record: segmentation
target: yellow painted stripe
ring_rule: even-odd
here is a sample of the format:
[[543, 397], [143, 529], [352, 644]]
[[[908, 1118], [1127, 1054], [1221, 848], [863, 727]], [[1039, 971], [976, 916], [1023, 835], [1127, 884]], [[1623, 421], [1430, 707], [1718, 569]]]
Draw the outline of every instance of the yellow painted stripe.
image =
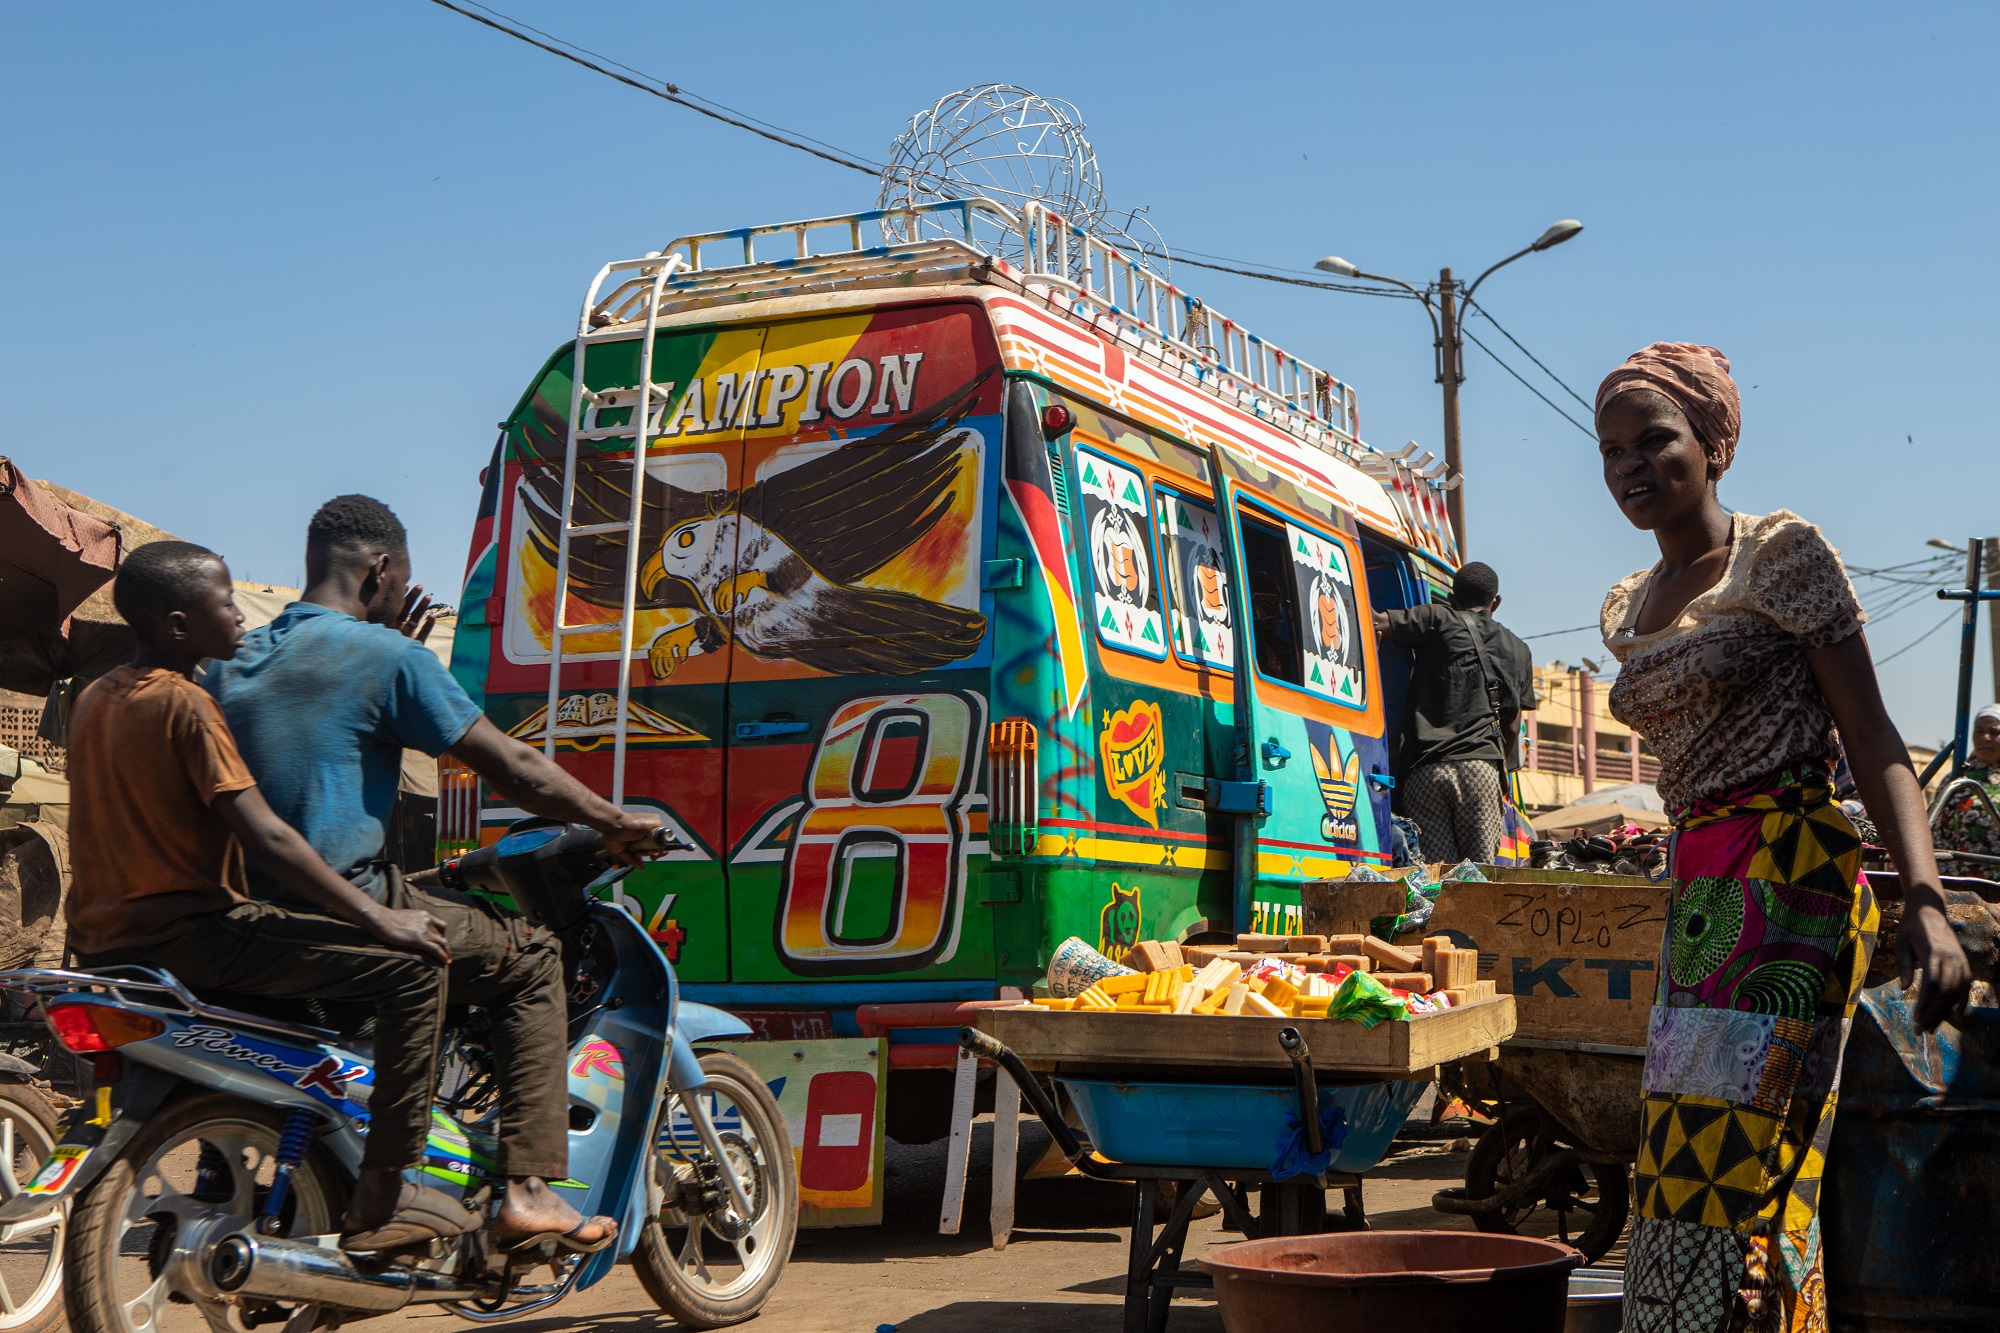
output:
[[1196, 845], [1179, 845], [1104, 838], [1081, 832], [1072, 835], [1041, 832], [1038, 837], [1034, 855], [1049, 857], [1072, 857], [1116, 864], [1194, 870], [1227, 868], [1231, 862], [1230, 852]]

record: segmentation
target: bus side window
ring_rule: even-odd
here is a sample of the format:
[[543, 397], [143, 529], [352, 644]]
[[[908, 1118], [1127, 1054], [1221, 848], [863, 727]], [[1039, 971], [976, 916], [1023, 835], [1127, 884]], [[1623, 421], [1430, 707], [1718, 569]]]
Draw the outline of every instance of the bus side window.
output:
[[1296, 686], [1303, 685], [1302, 659], [1295, 585], [1283, 530], [1247, 516], [1239, 516], [1257, 670], [1265, 677]]
[[1158, 576], [1148, 482], [1140, 473], [1091, 450], [1078, 447], [1077, 455], [1085, 537], [1094, 595], [1094, 624], [1101, 644], [1158, 662], [1167, 658], [1167, 637]]

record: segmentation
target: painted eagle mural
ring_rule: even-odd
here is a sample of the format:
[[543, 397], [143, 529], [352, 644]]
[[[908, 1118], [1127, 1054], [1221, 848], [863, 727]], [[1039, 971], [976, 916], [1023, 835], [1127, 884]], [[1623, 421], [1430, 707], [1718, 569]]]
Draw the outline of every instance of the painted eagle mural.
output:
[[[925, 537], [951, 510], [962, 486], [978, 484], [965, 470], [961, 448], [974, 434], [962, 425], [984, 377], [941, 402], [934, 411], [840, 446], [738, 490], [690, 491], [647, 476], [642, 499], [639, 609], [688, 609], [694, 619], [657, 635], [648, 649], [654, 676], [667, 680], [688, 656], [733, 644], [763, 657], [788, 659], [835, 674], [909, 674], [935, 669], [975, 652], [985, 633], [986, 616], [908, 592], [860, 583]], [[557, 560], [567, 423], [564, 413], [537, 393], [523, 433], [529, 540], [552, 568]], [[570, 592], [592, 605], [619, 608], [627, 542], [622, 532], [573, 538], [569, 566]], [[580, 459], [572, 517], [578, 527], [622, 520], [630, 514], [630, 460]]]

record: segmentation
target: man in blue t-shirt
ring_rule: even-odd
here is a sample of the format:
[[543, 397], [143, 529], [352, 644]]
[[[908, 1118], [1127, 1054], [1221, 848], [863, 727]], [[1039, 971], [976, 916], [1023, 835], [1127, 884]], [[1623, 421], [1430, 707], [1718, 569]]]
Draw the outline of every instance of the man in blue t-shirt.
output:
[[[220, 704], [248, 767], [275, 813], [303, 835], [325, 862], [379, 902], [428, 911], [443, 924], [451, 957], [446, 983], [449, 1002], [485, 1007], [495, 1019], [493, 1050], [501, 1093], [499, 1144], [509, 1182], [494, 1229], [505, 1243], [547, 1234], [572, 1251], [599, 1250], [617, 1234], [610, 1218], [583, 1218], [545, 1183], [567, 1176], [566, 1016], [559, 949], [552, 935], [477, 898], [408, 886], [385, 857], [404, 748], [454, 756], [480, 775], [493, 790], [531, 814], [587, 825], [604, 835], [608, 854], [629, 864], [658, 826], [657, 816], [622, 811], [596, 795], [542, 754], [497, 730], [420, 640], [429, 629], [420, 589], [410, 589], [406, 531], [388, 507], [370, 497], [347, 494], [322, 505], [308, 525], [305, 591], [272, 622], [246, 635], [233, 661], [213, 663], [204, 682]], [[378, 1216], [390, 1241], [401, 1205], [396, 1195], [361, 1201], [353, 1212]], [[276, 882], [253, 871], [249, 892], [299, 908]]]

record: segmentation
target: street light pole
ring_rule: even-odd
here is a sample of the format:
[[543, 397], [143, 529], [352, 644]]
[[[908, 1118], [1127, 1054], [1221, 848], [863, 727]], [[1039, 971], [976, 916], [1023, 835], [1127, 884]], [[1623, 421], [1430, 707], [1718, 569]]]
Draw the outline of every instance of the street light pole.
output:
[[1442, 386], [1444, 456], [1448, 476], [1460, 478], [1460, 483], [1447, 492], [1446, 498], [1449, 517], [1462, 559], [1467, 551], [1459, 392], [1463, 379], [1462, 341], [1458, 328], [1457, 290], [1450, 267], [1441, 269], [1438, 285], [1439, 313], [1436, 345], [1437, 353], [1437, 382]]
[[1403, 288], [1421, 301], [1434, 326], [1437, 383], [1442, 387], [1446, 473], [1458, 482], [1447, 494], [1447, 507], [1461, 558], [1467, 553], [1461, 437], [1459, 386], [1464, 382], [1461, 308], [1483, 282], [1497, 270], [1529, 254], [1549, 249], [1579, 234], [1584, 225], [1573, 219], [1562, 219], [1548, 227], [1533, 243], [1491, 265], [1469, 284], [1459, 285], [1448, 266], [1442, 269], [1436, 284], [1422, 289], [1399, 279], [1365, 272], [1347, 260], [1331, 255], [1316, 261], [1314, 268], [1344, 277], [1388, 284]]

